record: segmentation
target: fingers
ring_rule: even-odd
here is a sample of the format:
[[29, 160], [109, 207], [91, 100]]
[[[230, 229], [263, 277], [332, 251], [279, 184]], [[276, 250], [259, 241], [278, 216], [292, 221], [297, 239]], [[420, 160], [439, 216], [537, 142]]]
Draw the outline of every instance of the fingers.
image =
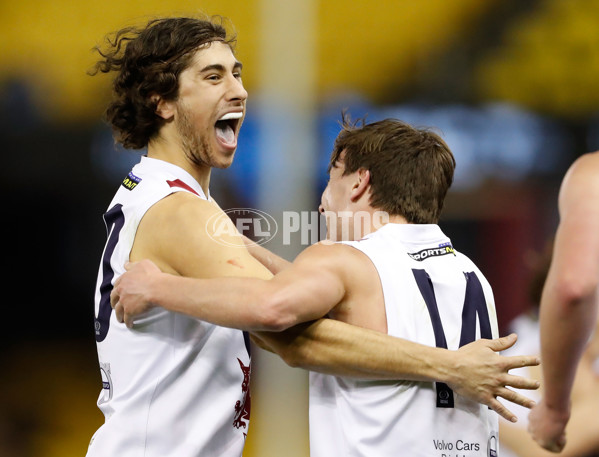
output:
[[[115, 312], [115, 317], [119, 323], [125, 323], [127, 327], [132, 328], [135, 315], [131, 314], [131, 295], [128, 290], [131, 286], [131, 281], [136, 282], [133, 278], [140, 277], [146, 277], [150, 275], [152, 270], [161, 271], [149, 260], [143, 260], [138, 262], [126, 262], [124, 266], [125, 272], [115, 280], [110, 296], [110, 304]], [[128, 311], [127, 313], [123, 301], [127, 303]]]
[[504, 385], [520, 389], [533, 390], [537, 390], [540, 386], [540, 381], [533, 379], [519, 376], [511, 375], [507, 375], [504, 382]]
[[119, 323], [122, 323], [124, 318], [124, 310], [122, 306], [121, 307], [118, 303], [113, 307], [114, 309], [116, 318]]
[[122, 321], [119, 322], [124, 322], [125, 324], [128, 328], [132, 328], [133, 326], [133, 318], [131, 315], [127, 314], [125, 314]]
[[[119, 287], [123, 277], [121, 274], [115, 281], [110, 296], [110, 304], [115, 312], [115, 316], [118, 322], [122, 323], [126, 321], [126, 318], [124, 314], [124, 309], [120, 303], [120, 296]], [[129, 271], [136, 264], [133, 262], [127, 262], [124, 266], [126, 271]], [[127, 325], [129, 327], [131, 326]]]
[[114, 309], [117, 304], [119, 300], [119, 296], [117, 291], [113, 287], [113, 289], [110, 295], [110, 304], [113, 309]]
[[531, 366], [538, 366], [541, 362], [540, 357], [536, 356], [509, 356], [511, 357], [506, 357], [507, 367], [509, 371], [509, 369], [526, 367]]
[[133, 326], [133, 316], [129, 314], [125, 313], [125, 311], [123, 307], [120, 303], [117, 302], [113, 307], [117, 321], [120, 323], [125, 323], [128, 328], [132, 328]]
[[505, 350], [509, 348], [515, 344], [517, 340], [517, 334], [513, 333], [509, 335], [504, 337], [494, 339], [489, 341], [489, 346], [493, 351], [497, 352]]
[[114, 309], [118, 302], [120, 298], [118, 290], [118, 286], [116, 282], [110, 294], [110, 303], [112, 308]]
[[507, 420], [511, 422], [517, 422], [517, 416], [516, 416], [500, 402], [498, 401], [496, 397], [500, 397], [504, 399], [528, 408], [532, 408], [536, 403], [530, 399], [507, 388], [502, 388], [498, 390], [497, 395], [490, 400], [487, 404], [490, 408]]
[[501, 388], [498, 392], [497, 396], [514, 403], [520, 405], [529, 409], [535, 405], [535, 402], [529, 398], [507, 388]]
[[517, 422], [517, 417], [494, 397], [487, 405], [494, 411], [507, 420], [511, 422]]
[[115, 282], [115, 285], [114, 285], [110, 295], [110, 304], [113, 309], [115, 313], [116, 318], [119, 323], [123, 323], [125, 320], [124, 309], [120, 302], [120, 296], [119, 291], [118, 284], [120, 280], [120, 276]]

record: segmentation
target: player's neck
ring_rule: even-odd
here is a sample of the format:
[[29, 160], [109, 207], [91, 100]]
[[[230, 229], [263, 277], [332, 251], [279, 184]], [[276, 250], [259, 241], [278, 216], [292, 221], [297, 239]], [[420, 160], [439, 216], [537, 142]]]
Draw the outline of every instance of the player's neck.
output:
[[400, 215], [389, 215], [389, 223], [400, 224], [408, 224], [407, 220], [402, 216]]
[[191, 162], [183, 151], [176, 143], [159, 139], [151, 141], [148, 145], [147, 152], [148, 157], [165, 161], [175, 165], [183, 169], [187, 172], [199, 183], [203, 190], [205, 195], [209, 195], [209, 188], [211, 173], [211, 167], [207, 165], [198, 165]]
[[355, 240], [360, 239], [367, 235], [376, 231], [388, 223], [401, 224], [406, 224], [408, 223], [405, 218], [399, 215], [389, 215], [388, 213], [374, 209], [361, 210], [358, 215], [354, 213], [353, 224], [353, 239]]

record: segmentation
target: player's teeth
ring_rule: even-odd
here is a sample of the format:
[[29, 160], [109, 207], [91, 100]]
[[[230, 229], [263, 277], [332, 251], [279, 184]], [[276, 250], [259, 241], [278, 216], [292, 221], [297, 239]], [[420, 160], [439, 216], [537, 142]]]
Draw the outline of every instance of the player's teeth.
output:
[[220, 121], [232, 119], [238, 119], [242, 117], [242, 113], [240, 112], [230, 112], [232, 113], [228, 113], [222, 116], [219, 120]]

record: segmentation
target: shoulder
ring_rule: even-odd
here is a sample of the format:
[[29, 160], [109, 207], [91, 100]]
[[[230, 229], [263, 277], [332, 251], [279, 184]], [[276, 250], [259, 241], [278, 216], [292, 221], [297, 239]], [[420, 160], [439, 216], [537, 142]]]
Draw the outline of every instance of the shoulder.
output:
[[199, 221], [204, 221], [221, 216], [228, 219], [226, 215], [217, 205], [195, 195], [185, 191], [178, 191], [170, 194], [163, 198], [152, 206], [148, 211], [146, 217], [159, 221], [169, 222], [168, 226], [170, 226], [174, 229], [196, 224]]
[[307, 248], [298, 256], [296, 260], [310, 261], [319, 260], [342, 264], [348, 261], [352, 262], [361, 259], [367, 258], [367, 256], [359, 250], [350, 245], [343, 243], [335, 243], [327, 241], [321, 241]]
[[591, 153], [588, 153], [581, 156], [575, 160], [568, 170], [564, 179], [564, 185], [574, 186], [580, 182], [589, 183], [599, 183], [599, 152], [595, 152]]
[[211, 268], [213, 263], [219, 263], [222, 257], [228, 257], [224, 260], [233, 261], [237, 257], [247, 257], [243, 242], [233, 223], [223, 211], [214, 204], [187, 192], [176, 192], [159, 201], [149, 209], [140, 223], [132, 253], [138, 258], [151, 258], [165, 270], [185, 275], [195, 271], [207, 275], [205, 269]]
[[594, 204], [599, 196], [599, 151], [582, 155], [571, 165], [566, 174], [562, 183], [560, 191], [560, 205], [567, 205], [570, 203], [580, 203], [592, 200]]
[[595, 167], [595, 171], [599, 171], [599, 151], [592, 152], [586, 153], [577, 158], [571, 167]]
[[187, 192], [181, 191], [170, 194], [154, 204], [146, 213], [140, 225], [140, 230], [149, 231], [164, 238], [170, 238], [174, 237], [185, 240], [190, 237], [207, 236], [214, 234], [230, 235], [236, 232], [233, 223], [221, 209], [212, 203]]
[[309, 268], [324, 269], [328, 270], [345, 280], [349, 286], [359, 278], [368, 278], [372, 273], [376, 273], [373, 263], [366, 254], [352, 246], [342, 243], [333, 243], [325, 241], [314, 244], [307, 248], [297, 256], [293, 263], [297, 266], [305, 266]]

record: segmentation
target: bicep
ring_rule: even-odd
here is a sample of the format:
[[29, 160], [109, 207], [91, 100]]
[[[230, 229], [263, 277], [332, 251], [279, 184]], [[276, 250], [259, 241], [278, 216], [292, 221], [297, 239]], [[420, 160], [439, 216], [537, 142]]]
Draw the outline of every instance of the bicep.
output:
[[328, 255], [322, 255], [321, 250], [312, 250], [310, 248], [303, 253], [286, 269], [274, 276], [270, 282], [277, 296], [276, 301], [283, 307], [296, 314], [298, 322], [311, 321], [325, 316], [343, 300], [346, 290], [342, 274], [340, 274], [337, 260]]
[[[187, 277], [210, 278], [229, 276], [250, 277], [268, 279], [273, 276], [268, 270], [250, 255], [236, 229], [228, 217], [219, 208], [208, 202], [182, 192], [178, 192], [160, 201], [150, 208], [140, 223], [131, 255], [131, 260], [140, 260], [146, 258], [153, 260], [163, 271]], [[217, 217], [220, 224], [211, 224]]]
[[590, 277], [599, 277], [599, 155], [589, 155], [578, 160], [565, 177], [559, 196], [560, 222], [556, 235], [554, 257], [555, 267], [565, 275], [570, 271], [576, 271], [582, 274], [587, 273]]

